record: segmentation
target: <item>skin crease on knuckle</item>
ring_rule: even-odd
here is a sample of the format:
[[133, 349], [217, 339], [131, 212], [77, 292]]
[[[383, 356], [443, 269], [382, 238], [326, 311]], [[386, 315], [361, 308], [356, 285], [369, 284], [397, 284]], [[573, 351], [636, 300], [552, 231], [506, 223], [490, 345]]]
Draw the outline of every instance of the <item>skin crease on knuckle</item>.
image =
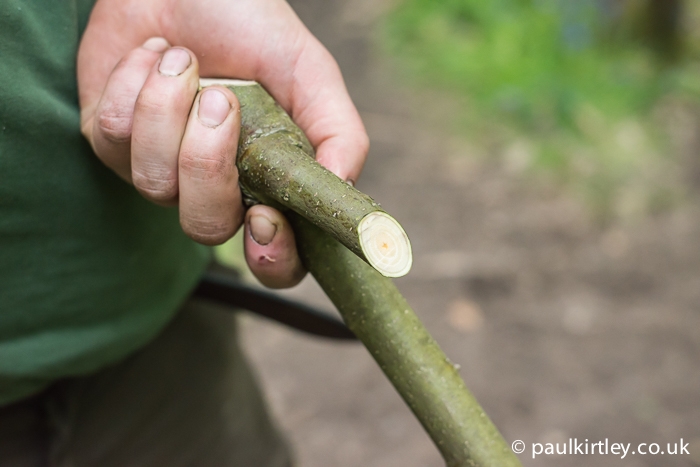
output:
[[154, 176], [156, 171], [151, 170], [148, 174], [144, 174], [132, 168], [132, 180], [134, 185], [138, 191], [151, 200], [169, 204], [176, 199], [178, 192], [178, 180], [176, 176], [169, 176], [163, 173], [162, 177]]
[[149, 87], [148, 89], [144, 88], [137, 98], [134, 112], [151, 117], [166, 117], [185, 108], [190, 109], [182, 102], [182, 98], [179, 93], [164, 89], [156, 89]]
[[95, 121], [100, 135], [109, 143], [118, 144], [122, 144], [129, 143], [131, 139], [132, 126], [133, 120], [133, 110], [119, 103], [115, 103], [107, 108], [99, 108], [97, 117]]
[[210, 182], [212, 184], [218, 184], [227, 182], [232, 183], [237, 181], [237, 170], [234, 164], [235, 153], [233, 156], [223, 151], [217, 154], [212, 152], [208, 152], [204, 154], [197, 152], [198, 153], [185, 152], [180, 155], [179, 167], [182, 175], [195, 180]]
[[218, 200], [203, 199], [199, 197], [187, 199], [180, 201], [180, 223], [183, 230], [189, 237], [201, 244], [212, 246], [221, 244], [228, 240], [234, 235], [241, 225], [244, 217], [244, 208], [239, 191], [233, 190], [227, 197], [223, 197]]
[[186, 235], [198, 243], [209, 246], [214, 246], [222, 244], [231, 238], [239, 228], [241, 223], [240, 220], [232, 222], [223, 222], [219, 219], [199, 219], [195, 218], [193, 219], [181, 220], [181, 226]]

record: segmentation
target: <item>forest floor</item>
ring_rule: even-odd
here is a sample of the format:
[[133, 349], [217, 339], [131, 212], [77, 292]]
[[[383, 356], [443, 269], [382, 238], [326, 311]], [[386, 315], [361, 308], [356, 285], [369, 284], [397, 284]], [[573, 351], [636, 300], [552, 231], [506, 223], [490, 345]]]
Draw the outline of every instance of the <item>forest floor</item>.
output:
[[[603, 228], [594, 222], [583, 206], [557, 190], [534, 186], [508, 167], [470, 156], [469, 146], [440, 131], [435, 115], [440, 107], [425, 105], [425, 116], [418, 111], [427, 99], [395, 84], [391, 69], [374, 49], [371, 35], [382, 8], [370, 0], [293, 0], [292, 7], [336, 57], [371, 138], [370, 155], [358, 187], [375, 198], [402, 223], [411, 238], [415, 257], [413, 271], [396, 283], [452, 361], [460, 364], [462, 377], [509, 442], [520, 439], [529, 447], [521, 457], [524, 466], [700, 466], [700, 196], [667, 213]], [[444, 465], [432, 443], [361, 345], [313, 339], [269, 322], [244, 316], [242, 341], [258, 373], [275, 416], [292, 442], [299, 467], [436, 467]], [[532, 461], [531, 443], [566, 443], [568, 439], [639, 444], [690, 442], [691, 455], [620, 456], [584, 455], [542, 456]], [[310, 277], [286, 294], [331, 310], [331, 306]]]

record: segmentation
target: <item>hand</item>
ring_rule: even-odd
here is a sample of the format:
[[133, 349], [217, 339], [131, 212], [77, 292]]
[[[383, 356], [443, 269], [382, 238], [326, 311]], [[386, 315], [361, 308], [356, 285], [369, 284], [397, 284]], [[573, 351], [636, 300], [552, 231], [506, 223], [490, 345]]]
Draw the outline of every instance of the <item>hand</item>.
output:
[[241, 201], [235, 160], [240, 122], [239, 106], [235, 95], [224, 87], [210, 87], [197, 93], [199, 76], [258, 80], [302, 128], [316, 150], [317, 160], [337, 175], [353, 184], [359, 176], [368, 150], [368, 138], [358, 114], [347, 93], [338, 66], [325, 48], [312, 36], [284, 0], [99, 0], [94, 8], [79, 49], [78, 70], [82, 130], [98, 157], [146, 198], [161, 205], [178, 205], [182, 229], [193, 239], [208, 246], [223, 243], [236, 232], [245, 218], [245, 255], [252, 272], [265, 286], [286, 287], [297, 284], [305, 274], [295, 247], [293, 231], [281, 212], [265, 206], [255, 206], [245, 213]]

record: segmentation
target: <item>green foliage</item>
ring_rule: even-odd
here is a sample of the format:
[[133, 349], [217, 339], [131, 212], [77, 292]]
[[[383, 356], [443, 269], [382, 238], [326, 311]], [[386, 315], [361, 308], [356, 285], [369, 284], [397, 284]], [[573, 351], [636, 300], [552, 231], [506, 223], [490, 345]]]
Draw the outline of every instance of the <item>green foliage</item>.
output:
[[651, 50], [621, 34], [615, 17], [604, 9], [601, 0], [405, 0], [386, 18], [382, 43], [417, 82], [448, 91], [464, 98], [465, 103], [456, 118], [458, 130], [472, 141], [490, 145], [487, 152], [495, 153], [514, 144], [526, 148], [524, 167], [532, 173], [547, 173], [584, 196], [604, 216], [628, 211], [632, 197], [633, 211], [647, 211], [660, 205], [656, 200], [680, 193], [674, 182], [677, 169], [672, 148], [673, 142], [664, 121], [658, 121], [664, 109], [679, 102], [696, 102], [700, 93], [700, 75], [694, 74], [694, 62], [690, 57], [674, 68], [662, 67]]

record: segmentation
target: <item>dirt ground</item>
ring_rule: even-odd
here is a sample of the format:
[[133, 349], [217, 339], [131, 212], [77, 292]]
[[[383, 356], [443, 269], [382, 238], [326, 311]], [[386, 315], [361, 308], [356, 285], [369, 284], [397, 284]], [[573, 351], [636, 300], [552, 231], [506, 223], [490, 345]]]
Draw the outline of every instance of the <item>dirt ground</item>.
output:
[[[293, 0], [292, 5], [304, 21], [337, 58], [370, 135], [372, 148], [359, 188], [374, 197], [403, 224], [412, 241], [415, 257], [413, 272], [396, 282], [452, 361], [461, 364], [461, 374], [509, 443], [520, 438], [529, 448], [520, 457], [525, 466], [700, 466], [700, 206], [697, 200], [668, 214], [602, 229], [592, 222], [583, 208], [564, 194], [532, 187], [506, 166], [477, 163], [464, 148], [420, 120], [413, 95], [395, 84], [389, 68], [372, 48], [371, 33], [382, 7], [369, 0]], [[273, 411], [291, 439], [300, 467], [435, 467], [443, 465], [434, 446], [362, 346], [310, 338], [260, 319], [244, 318], [243, 339], [263, 383]], [[531, 457], [530, 443], [564, 443], [570, 438], [638, 444], [690, 442], [691, 455], [629, 455], [624, 459], [611, 455], [572, 455]], [[326, 307], [332, 307], [312, 279], [286, 294]]]

